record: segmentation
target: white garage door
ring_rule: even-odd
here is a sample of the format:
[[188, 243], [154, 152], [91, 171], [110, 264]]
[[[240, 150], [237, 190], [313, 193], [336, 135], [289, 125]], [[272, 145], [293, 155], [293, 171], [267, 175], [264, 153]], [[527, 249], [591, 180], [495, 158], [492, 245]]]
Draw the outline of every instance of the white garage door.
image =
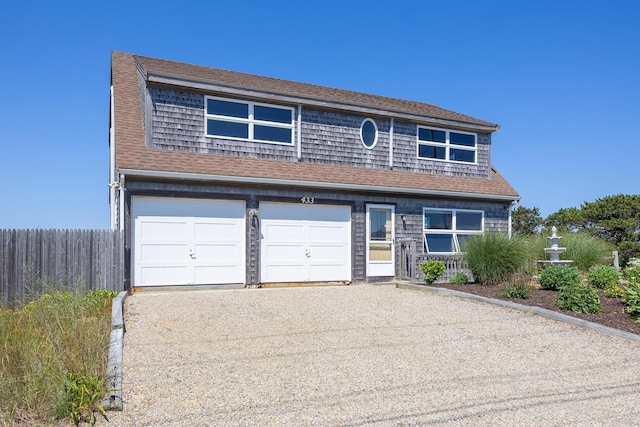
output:
[[303, 205], [268, 203], [261, 203], [259, 211], [260, 220], [261, 244], [260, 260], [261, 264], [261, 283], [351, 281], [351, 228], [350, 223], [351, 207], [316, 205]]
[[245, 282], [245, 206], [243, 201], [213, 201], [207, 200], [134, 197], [132, 201], [133, 249], [134, 286], [147, 286], [205, 284], [236, 284]]

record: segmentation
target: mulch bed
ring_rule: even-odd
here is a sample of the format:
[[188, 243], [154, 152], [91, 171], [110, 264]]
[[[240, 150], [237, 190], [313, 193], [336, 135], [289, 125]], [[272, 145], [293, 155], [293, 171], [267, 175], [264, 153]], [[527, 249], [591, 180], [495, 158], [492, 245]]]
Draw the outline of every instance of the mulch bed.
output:
[[510, 301], [524, 305], [540, 307], [624, 331], [640, 335], [640, 323], [638, 323], [625, 311], [625, 307], [621, 299], [604, 297], [602, 290], [599, 290], [602, 309], [598, 314], [577, 313], [570, 311], [559, 309], [555, 302], [557, 295], [557, 291], [545, 290], [540, 288], [532, 287], [529, 299], [508, 299], [501, 296], [504, 287], [500, 285], [458, 284], [441, 283], [437, 283], [432, 286], [464, 292], [491, 298]]

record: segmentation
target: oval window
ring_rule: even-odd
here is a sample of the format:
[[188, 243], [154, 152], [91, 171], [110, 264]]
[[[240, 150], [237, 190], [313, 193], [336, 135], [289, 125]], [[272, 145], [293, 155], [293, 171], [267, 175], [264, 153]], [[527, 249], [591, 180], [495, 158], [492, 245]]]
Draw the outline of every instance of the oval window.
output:
[[366, 148], [371, 149], [376, 145], [377, 141], [378, 132], [377, 127], [374, 121], [370, 119], [365, 119], [362, 123], [360, 130], [360, 136], [362, 142]]

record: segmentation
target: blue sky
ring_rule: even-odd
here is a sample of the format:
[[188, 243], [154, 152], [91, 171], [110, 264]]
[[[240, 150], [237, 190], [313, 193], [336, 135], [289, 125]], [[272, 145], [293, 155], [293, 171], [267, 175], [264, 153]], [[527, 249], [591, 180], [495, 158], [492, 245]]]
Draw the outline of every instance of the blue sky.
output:
[[637, 133], [640, 113], [640, 1], [454, 1], [271, 1], [91, 2], [19, 2], [0, 0], [0, 152], [3, 177], [0, 181], [0, 228], [108, 228], [108, 107], [111, 50], [115, 50], [430, 103], [502, 125], [493, 138], [493, 164], [519, 192], [526, 207], [538, 206], [543, 215], [612, 194], [639, 194], [640, 138]]

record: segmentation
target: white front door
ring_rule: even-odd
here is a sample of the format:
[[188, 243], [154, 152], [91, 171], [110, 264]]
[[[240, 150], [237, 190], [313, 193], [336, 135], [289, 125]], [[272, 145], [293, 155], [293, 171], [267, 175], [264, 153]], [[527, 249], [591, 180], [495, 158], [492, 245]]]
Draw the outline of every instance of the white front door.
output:
[[132, 197], [133, 250], [133, 286], [189, 285], [208, 284], [241, 284], [245, 282], [245, 222], [244, 218], [245, 206], [243, 201], [230, 201], [158, 198], [152, 197]]
[[394, 206], [386, 205], [368, 204], [367, 209], [367, 276], [371, 277], [380, 276], [395, 276], [395, 229], [394, 225], [395, 221], [395, 210]]
[[261, 283], [330, 282], [351, 280], [351, 208], [347, 206], [336, 206], [305, 204], [261, 203], [259, 208], [261, 243], [260, 249]]

